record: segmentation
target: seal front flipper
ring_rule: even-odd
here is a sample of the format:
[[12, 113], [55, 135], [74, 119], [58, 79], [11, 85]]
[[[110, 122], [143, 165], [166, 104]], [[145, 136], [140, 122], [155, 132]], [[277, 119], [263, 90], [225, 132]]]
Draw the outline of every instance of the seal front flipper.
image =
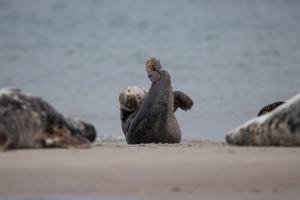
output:
[[176, 91], [172, 94], [174, 94], [174, 108], [173, 112], [175, 112], [176, 111], [178, 107], [185, 111], [189, 110], [191, 109], [193, 105], [193, 101], [188, 95], [183, 92], [179, 91]]
[[265, 106], [259, 111], [258, 116], [259, 116], [263, 115], [272, 111], [276, 108], [286, 102], [282, 101], [277, 101], [279, 102], [275, 102], [271, 104], [269, 104]]

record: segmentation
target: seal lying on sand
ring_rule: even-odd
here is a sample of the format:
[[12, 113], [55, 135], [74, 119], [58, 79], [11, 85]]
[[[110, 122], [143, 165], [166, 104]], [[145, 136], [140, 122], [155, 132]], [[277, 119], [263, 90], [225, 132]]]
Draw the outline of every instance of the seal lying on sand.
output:
[[174, 113], [178, 107], [186, 111], [191, 109], [193, 105], [193, 101], [189, 96], [182, 92], [178, 91], [173, 92], [170, 76], [168, 72], [162, 69], [160, 61], [153, 57], [150, 57], [146, 62], [146, 70], [152, 83], [150, 90], [147, 93], [147, 90], [136, 86], [130, 86], [122, 90], [119, 96], [122, 129], [128, 144], [149, 143], [179, 143], [181, 139], [181, 131]]
[[50, 105], [42, 99], [23, 92], [19, 89], [15, 88], [5, 88], [0, 90], [0, 148], [3, 149], [30, 148], [55, 147], [84, 146], [88, 146], [91, 142], [95, 140], [96, 134], [95, 128], [90, 124], [63, 116], [63, 115], [58, 112]]
[[253, 119], [230, 133], [226, 136], [226, 140], [229, 144], [238, 145], [244, 145], [267, 146], [275, 145], [278, 146], [300, 146], [300, 93], [294, 97], [286, 102], [287, 103], [282, 102], [278, 103], [278, 102], [265, 106], [259, 113], [264, 113], [263, 110], [268, 111], [274, 109], [271, 113], [264, 114], [257, 118]]

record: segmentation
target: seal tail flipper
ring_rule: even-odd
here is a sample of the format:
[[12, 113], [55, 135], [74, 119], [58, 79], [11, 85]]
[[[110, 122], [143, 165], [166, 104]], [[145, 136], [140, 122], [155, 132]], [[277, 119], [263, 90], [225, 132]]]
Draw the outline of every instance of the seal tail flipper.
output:
[[174, 91], [174, 108], [173, 112], [175, 112], [176, 111], [178, 107], [185, 111], [189, 110], [191, 109], [193, 105], [193, 101], [188, 95], [183, 92], [179, 91]]
[[152, 82], [159, 81], [160, 79], [160, 71], [162, 67], [160, 63], [160, 60], [155, 58], [156, 57], [149, 57], [146, 61], [145, 65], [148, 76]]

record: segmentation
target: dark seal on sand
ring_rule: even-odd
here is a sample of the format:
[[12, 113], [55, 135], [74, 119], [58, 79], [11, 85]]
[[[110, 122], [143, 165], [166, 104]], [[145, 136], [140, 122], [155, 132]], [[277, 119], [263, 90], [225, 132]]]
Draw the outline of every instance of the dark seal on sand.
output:
[[229, 144], [236, 145], [243, 145], [266, 146], [300, 146], [300, 92], [298, 95], [289, 100], [285, 103], [278, 102], [265, 106], [260, 113], [265, 113], [262, 111], [272, 111], [268, 113], [263, 114], [259, 117], [255, 118], [238, 128], [234, 130], [226, 136], [226, 140]]
[[148, 76], [152, 83], [149, 92], [145, 89], [135, 86], [130, 86], [122, 90], [119, 96], [121, 115], [121, 125], [128, 144], [151, 143], [179, 143], [181, 140], [181, 131], [174, 113], [178, 107], [186, 111], [191, 109], [193, 105], [192, 99], [184, 93], [179, 91], [173, 91], [171, 84], [171, 79], [169, 74], [167, 71], [163, 70], [159, 60], [151, 56], [146, 62], [146, 69]]
[[58, 112], [50, 105], [46, 101], [42, 99], [23, 92], [19, 89], [15, 88], [5, 88], [0, 90], [0, 148], [3, 149], [32, 148], [55, 147], [64, 147], [77, 146], [84, 147], [89, 146], [90, 142], [94, 141], [96, 136], [96, 129], [90, 124], [67, 117]]

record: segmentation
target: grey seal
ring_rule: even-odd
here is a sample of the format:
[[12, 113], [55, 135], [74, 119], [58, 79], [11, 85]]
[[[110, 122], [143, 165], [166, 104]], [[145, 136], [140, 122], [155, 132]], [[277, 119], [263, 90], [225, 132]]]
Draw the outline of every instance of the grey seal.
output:
[[243, 125], [230, 132], [226, 137], [226, 142], [233, 145], [252, 146], [300, 146], [300, 93], [294, 97], [286, 102], [276, 102], [272, 104], [265, 106], [260, 112], [262, 115], [249, 121]]
[[163, 70], [159, 60], [151, 56], [146, 62], [146, 69], [148, 76], [152, 83], [149, 91], [143, 88], [135, 86], [130, 86], [122, 90], [119, 96], [120, 109], [121, 113], [121, 125], [128, 144], [151, 143], [179, 143], [181, 140], [181, 130], [174, 113], [179, 108], [186, 111], [191, 109], [193, 105], [192, 99], [186, 94], [180, 91], [173, 91], [171, 81], [170, 74], [165, 70]]
[[57, 111], [47, 102], [41, 98], [24, 92], [17, 88], [4, 88], [0, 90], [0, 148], [3, 150], [8, 149], [31, 148], [68, 147], [72, 146], [83, 147], [89, 146], [90, 143], [96, 139], [96, 131], [93, 125], [73, 118], [67, 117]]

